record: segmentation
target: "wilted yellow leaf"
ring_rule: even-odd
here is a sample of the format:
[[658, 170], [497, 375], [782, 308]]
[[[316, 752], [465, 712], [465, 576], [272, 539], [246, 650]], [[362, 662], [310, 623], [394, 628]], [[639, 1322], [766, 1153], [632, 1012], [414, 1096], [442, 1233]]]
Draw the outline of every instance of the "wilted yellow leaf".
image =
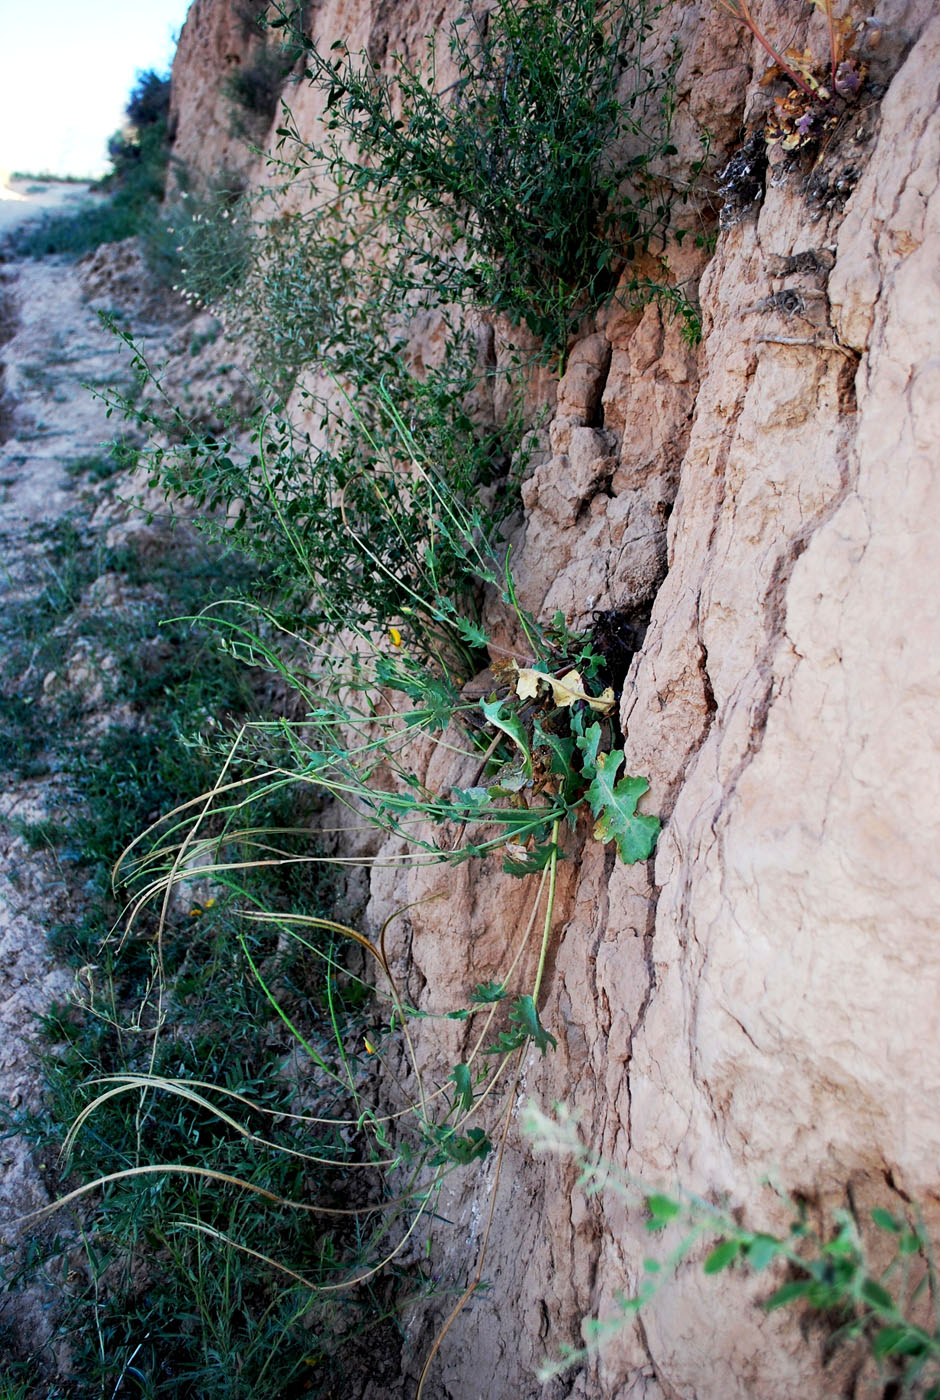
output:
[[548, 678], [543, 673], [531, 668], [517, 668], [517, 675], [515, 684], [516, 694], [519, 699], [537, 698], [540, 683]]
[[601, 714], [607, 714], [613, 709], [615, 698], [613, 689], [609, 686], [596, 698], [585, 691], [583, 679], [577, 670], [571, 670], [559, 679], [551, 679], [555, 703], [562, 708], [569, 706], [577, 701], [586, 701], [592, 709]]
[[615, 707], [615, 692], [611, 686], [607, 686], [598, 698], [590, 698], [589, 703], [591, 707], [597, 712], [605, 715], [610, 713]]
[[583, 687], [583, 680], [579, 672], [573, 669], [559, 679], [549, 678], [555, 702], [560, 708], [570, 707], [575, 701], [588, 699]]
[[517, 668], [516, 694], [519, 699], [535, 699], [543, 685], [551, 689], [554, 702], [559, 708], [567, 708], [577, 702], [586, 702], [595, 712], [607, 714], [614, 708], [615, 698], [613, 689], [608, 686], [599, 697], [585, 692], [583, 678], [576, 669], [572, 669], [559, 678], [534, 668]]
[[505, 852], [513, 859], [524, 861], [528, 859], [529, 853], [525, 847], [517, 843], [507, 842], [504, 847]]

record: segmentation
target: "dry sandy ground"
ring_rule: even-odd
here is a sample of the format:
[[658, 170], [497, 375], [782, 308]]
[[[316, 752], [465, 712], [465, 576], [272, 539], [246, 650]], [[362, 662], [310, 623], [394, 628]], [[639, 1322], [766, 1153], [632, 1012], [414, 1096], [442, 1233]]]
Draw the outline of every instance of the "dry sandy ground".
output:
[[90, 183], [36, 179], [13, 179], [5, 184], [0, 173], [0, 236], [24, 223], [48, 213], [72, 211], [84, 203], [93, 202], [97, 197], [91, 194], [92, 187]]

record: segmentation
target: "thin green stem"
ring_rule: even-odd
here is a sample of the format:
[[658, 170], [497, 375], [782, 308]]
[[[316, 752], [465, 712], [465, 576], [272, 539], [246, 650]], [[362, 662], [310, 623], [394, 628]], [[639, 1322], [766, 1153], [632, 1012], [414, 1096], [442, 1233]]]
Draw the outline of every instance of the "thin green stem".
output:
[[532, 992], [533, 1002], [537, 1008], [547, 954], [555, 899], [558, 851], [559, 819], [553, 823], [551, 835], [552, 851], [549, 863], [549, 883], [546, 910], [538, 964]]

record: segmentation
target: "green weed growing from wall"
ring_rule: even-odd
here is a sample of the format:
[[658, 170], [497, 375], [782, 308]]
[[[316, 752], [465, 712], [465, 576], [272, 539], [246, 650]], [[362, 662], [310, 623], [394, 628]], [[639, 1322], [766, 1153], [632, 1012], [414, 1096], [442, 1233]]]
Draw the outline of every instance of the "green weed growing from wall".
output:
[[[549, 0], [502, 0], [482, 21], [458, 20], [449, 43], [457, 78], [439, 94], [434, 42], [422, 64], [397, 60], [393, 78], [381, 73], [364, 54], [355, 60], [340, 41], [325, 54], [307, 40], [305, 76], [326, 95], [328, 140], [318, 144], [305, 139], [289, 117], [279, 130], [286, 167], [293, 177], [305, 169], [345, 190], [385, 204], [389, 225], [408, 247], [415, 281], [447, 302], [474, 301], [528, 327], [543, 343], [546, 358], [561, 355], [577, 322], [609, 298], [626, 270], [626, 296], [641, 302], [659, 298], [682, 313], [692, 335], [696, 334], [696, 313], [675, 287], [628, 272], [670, 226], [672, 205], [658, 167], [675, 152], [670, 135], [676, 55], [651, 63], [643, 51], [659, 7], [632, 0], [581, 0], [561, 8]], [[271, 26], [290, 29], [292, 19], [283, 11]]]
[[[545, 1054], [556, 1042], [538, 1012], [565, 836], [590, 811], [597, 839], [613, 842], [624, 861], [646, 860], [659, 832], [656, 818], [635, 811], [646, 781], [622, 776], [613, 715], [616, 697], [589, 637], [571, 634], [560, 617], [544, 627], [518, 606], [511, 573], [488, 537], [481, 507], [459, 502], [386, 392], [378, 401], [397, 454], [375, 486], [370, 509], [400, 531], [397, 499], [385, 487], [410, 467], [405, 484], [412, 569], [394, 576], [396, 612], [378, 619], [329, 613], [330, 579], [290, 520], [265, 464], [272, 446], [267, 423], [260, 423], [256, 455], [284, 553], [307, 579], [309, 606], [287, 627], [259, 596], [238, 611], [209, 607], [199, 621], [216, 629], [229, 656], [271, 676], [291, 699], [288, 715], [245, 720], [234, 739], [222, 732], [216, 744], [218, 777], [210, 788], [166, 814], [120, 857], [113, 878], [127, 901], [121, 954], [149, 947], [153, 965], [134, 1022], [152, 1030], [147, 1066], [107, 1077], [78, 1117], [69, 1142], [78, 1147], [120, 1100], [190, 1105], [273, 1154], [323, 1157], [332, 1134], [358, 1128], [362, 1154], [341, 1164], [346, 1171], [373, 1166], [394, 1174], [397, 1189], [390, 1207], [371, 1199], [358, 1210], [359, 1263], [344, 1266], [335, 1282], [307, 1268], [291, 1275], [318, 1300], [364, 1284], [393, 1263], [429, 1218], [445, 1175], [493, 1151], [492, 1105], [514, 1102], [509, 1091], [530, 1046]], [[371, 938], [333, 914], [279, 907], [252, 889], [252, 873], [314, 871], [362, 863], [355, 857], [325, 854], [313, 832], [295, 820], [272, 825], [269, 812], [312, 812], [325, 800], [350, 813], [346, 830], [372, 825], [400, 840], [401, 853], [389, 859], [408, 865], [497, 860], [507, 874], [532, 881], [530, 915], [498, 975], [447, 1016], [467, 1025], [468, 1047], [443, 1084], [428, 1082], [415, 1053], [410, 1026], [422, 1015], [395, 981], [383, 930]], [[251, 1093], [232, 1098], [224, 1085], [161, 1070], [157, 1055], [174, 951], [168, 914], [193, 886], [224, 899], [249, 976], [291, 1038], [312, 1082], [345, 1086], [357, 1103], [355, 1115], [317, 1118], [314, 1142], [291, 1148], [247, 1125], [267, 1108]], [[390, 1013], [374, 1006], [367, 1035], [357, 1044], [339, 1033], [332, 1048], [311, 1036], [304, 1014], [269, 970], [273, 948], [292, 948], [305, 964], [321, 955], [324, 935], [370, 957], [390, 997]], [[501, 655], [494, 679], [477, 695], [466, 688], [490, 641], [473, 604], [473, 585], [495, 590], [520, 629], [519, 645]], [[284, 1272], [284, 1261], [259, 1248], [237, 1215], [223, 1229], [206, 1206], [175, 1225]], [[165, 1170], [209, 1190], [256, 1192], [256, 1175], [223, 1174], [194, 1156], [183, 1136]], [[423, 776], [430, 746], [472, 761], [476, 776], [466, 785], [430, 786]], [[382, 1067], [404, 1102], [380, 1115], [366, 1099], [367, 1059]], [[124, 1166], [107, 1175], [108, 1190], [124, 1192], [161, 1166]], [[393, 574], [373, 551], [371, 535], [358, 538], [359, 563]], [[253, 955], [254, 940], [268, 934], [277, 938], [262, 961]], [[263, 1187], [272, 1206], [290, 1208], [288, 1192]], [[297, 1196], [295, 1210], [330, 1215], [330, 1209]], [[64, 1199], [79, 1200], [105, 1181], [98, 1177]], [[466, 585], [454, 588], [455, 567]]]
[[[560, 1108], [553, 1119], [531, 1104], [525, 1112], [523, 1128], [537, 1151], [559, 1155], [573, 1162], [579, 1170], [578, 1187], [590, 1194], [609, 1192], [640, 1213], [651, 1236], [663, 1243], [662, 1252], [643, 1261], [643, 1281], [632, 1295], [620, 1298], [621, 1311], [605, 1320], [584, 1323], [585, 1347], [562, 1347], [560, 1358], [541, 1369], [543, 1381], [560, 1374], [602, 1347], [668, 1284], [683, 1261], [699, 1256], [705, 1275], [716, 1276], [733, 1267], [775, 1276], [762, 1305], [768, 1312], [785, 1307], [803, 1308], [826, 1319], [830, 1330], [828, 1347], [860, 1342], [877, 1369], [884, 1394], [939, 1399], [940, 1388], [940, 1293], [932, 1245], [922, 1221], [876, 1207], [867, 1222], [860, 1222], [853, 1210], [836, 1211], [831, 1229], [819, 1232], [810, 1224], [806, 1208], [793, 1204], [793, 1218], [786, 1235], [748, 1229], [728, 1209], [679, 1190], [662, 1189], [623, 1171], [582, 1143], [574, 1120]], [[879, 1235], [884, 1267], [873, 1266], [863, 1236]]]

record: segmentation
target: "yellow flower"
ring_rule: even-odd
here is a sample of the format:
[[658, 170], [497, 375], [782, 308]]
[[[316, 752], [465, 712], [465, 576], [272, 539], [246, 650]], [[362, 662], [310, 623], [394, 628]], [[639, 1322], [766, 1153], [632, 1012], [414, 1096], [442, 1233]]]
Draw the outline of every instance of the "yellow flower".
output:
[[401, 647], [402, 643], [402, 639], [401, 634], [397, 628], [392, 625], [389, 629], [389, 635], [392, 642], [396, 648]]
[[364, 1042], [365, 1048], [368, 1054], [372, 1055], [376, 1053], [376, 1049], [371, 1043], [368, 1038], [364, 1037]]

